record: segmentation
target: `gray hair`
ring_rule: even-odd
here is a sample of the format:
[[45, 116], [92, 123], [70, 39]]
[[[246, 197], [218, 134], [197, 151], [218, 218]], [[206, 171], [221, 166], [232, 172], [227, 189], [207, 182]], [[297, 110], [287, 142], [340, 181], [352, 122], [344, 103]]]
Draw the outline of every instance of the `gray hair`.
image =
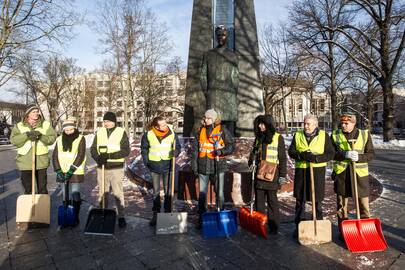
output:
[[305, 116], [304, 119], [304, 123], [305, 121], [306, 120], [311, 119], [315, 121], [316, 126], [318, 126], [318, 120], [317, 116], [316, 116], [312, 114], [309, 114]]

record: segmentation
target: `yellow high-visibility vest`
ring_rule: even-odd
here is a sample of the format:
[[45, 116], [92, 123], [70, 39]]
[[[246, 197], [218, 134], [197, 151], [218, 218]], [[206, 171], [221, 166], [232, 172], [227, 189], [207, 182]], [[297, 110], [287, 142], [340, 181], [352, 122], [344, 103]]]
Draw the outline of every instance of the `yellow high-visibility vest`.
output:
[[[295, 142], [297, 151], [300, 153], [307, 151], [309, 151], [316, 155], [320, 155], [324, 153], [326, 134], [327, 133], [323, 130], [319, 130], [319, 131], [318, 135], [313, 138], [309, 145], [305, 137], [304, 131], [302, 130], [296, 132], [295, 137]], [[309, 166], [309, 162], [296, 160], [295, 163], [295, 167], [298, 168], [308, 168]], [[313, 167], [325, 167], [327, 164], [327, 162], [323, 162], [319, 163], [313, 163]]]
[[[36, 143], [36, 154], [37, 156], [47, 154], [49, 153], [48, 146], [44, 144], [40, 139]], [[20, 155], [26, 155], [30, 150], [32, 146], [32, 142], [29, 140], [25, 142], [25, 144], [17, 149], [17, 153]], [[51, 127], [51, 124], [47, 121], [43, 121], [41, 127], [37, 127], [33, 130], [38, 131], [43, 135], [45, 135], [50, 127]], [[30, 127], [26, 126], [21, 122], [20, 121], [17, 125], [18, 130], [19, 129], [20, 133], [23, 133], [31, 131]]]
[[[97, 139], [97, 150], [100, 155], [99, 147], [102, 146], [106, 146], [107, 148], [107, 153], [113, 153], [117, 152], [121, 150], [121, 146], [120, 143], [123, 137], [124, 133], [124, 129], [120, 127], [116, 127], [109, 137], [107, 135], [107, 129], [104, 127], [98, 130], [96, 135]], [[108, 159], [107, 162], [124, 162], [125, 158], [120, 158], [118, 159]]]
[[[83, 137], [84, 136], [80, 135], [74, 141], [73, 140], [71, 152], [63, 150], [62, 137], [63, 136], [59, 136], [56, 141], [56, 146], [58, 150], [58, 160], [61, 167], [61, 169], [65, 174], [68, 170], [69, 172], [70, 167], [74, 162], [79, 151], [79, 146], [80, 142]], [[78, 166], [74, 173], [76, 175], [84, 175], [85, 169], [86, 156], [83, 161], [79, 167]]]
[[147, 132], [147, 137], [149, 144], [149, 148], [148, 159], [152, 161], [170, 160], [173, 156], [173, 151], [172, 151], [175, 138], [175, 136], [173, 130], [169, 127], [171, 131], [170, 135], [166, 137], [160, 142], [159, 141], [154, 132], [151, 130]]
[[[335, 143], [340, 150], [345, 151], [351, 151], [352, 147], [351, 146], [344, 135], [341, 129], [333, 131], [332, 138]], [[354, 150], [360, 154], [364, 154], [365, 146], [367, 142], [368, 138], [368, 130], [359, 130], [359, 134], [354, 145]], [[352, 161], [348, 160], [344, 160], [342, 161], [334, 161], [333, 171], [337, 174], [341, 174], [344, 170], [345, 171], [348, 165]], [[363, 162], [361, 163], [356, 163], [356, 167], [355, 171], [359, 177], [363, 177], [368, 176], [369, 172], [368, 171], [368, 162]]]
[[276, 132], [273, 136], [272, 143], [267, 145], [266, 152], [266, 161], [279, 164], [278, 153], [278, 143], [280, 134]]

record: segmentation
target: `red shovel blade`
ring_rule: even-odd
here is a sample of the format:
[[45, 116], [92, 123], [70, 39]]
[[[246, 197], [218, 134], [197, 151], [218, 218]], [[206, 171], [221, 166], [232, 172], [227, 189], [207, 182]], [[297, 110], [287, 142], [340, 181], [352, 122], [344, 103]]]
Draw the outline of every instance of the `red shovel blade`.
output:
[[350, 252], [365, 252], [382, 251], [387, 248], [387, 244], [383, 235], [380, 220], [375, 218], [366, 219], [346, 220], [342, 222], [341, 227], [343, 236], [346, 244]]
[[259, 236], [261, 236], [267, 239], [267, 217], [266, 215], [256, 211], [252, 211], [252, 215], [250, 212], [250, 209], [244, 207], [240, 209], [239, 214], [239, 225], [246, 230], [247, 230]]

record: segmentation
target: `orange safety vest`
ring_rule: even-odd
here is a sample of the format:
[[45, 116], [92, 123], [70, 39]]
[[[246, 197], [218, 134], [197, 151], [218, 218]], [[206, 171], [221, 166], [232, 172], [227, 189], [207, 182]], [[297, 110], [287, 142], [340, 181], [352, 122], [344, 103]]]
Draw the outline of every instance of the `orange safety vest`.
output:
[[[222, 138], [222, 136], [221, 125], [216, 125], [218, 126], [215, 126], [208, 138], [206, 132], [206, 128], [204, 127], [201, 128], [199, 140], [199, 157], [202, 158], [207, 157], [214, 160], [215, 156], [214, 150], [218, 150], [224, 148], [225, 144]], [[219, 156], [219, 158], [223, 158], [223, 156]]]

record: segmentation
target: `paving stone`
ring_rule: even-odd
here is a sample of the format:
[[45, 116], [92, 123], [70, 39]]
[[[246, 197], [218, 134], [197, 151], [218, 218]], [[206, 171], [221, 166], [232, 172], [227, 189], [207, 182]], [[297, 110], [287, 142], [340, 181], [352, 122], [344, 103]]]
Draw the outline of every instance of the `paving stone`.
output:
[[98, 269], [102, 269], [95, 262], [95, 261], [91, 256], [87, 255], [83, 255], [81, 256], [73, 257], [71, 258], [59, 261], [55, 260], [55, 264], [58, 270], [71, 270]]
[[44, 266], [52, 265], [53, 263], [51, 256], [51, 255], [45, 252], [40, 252], [38, 253], [31, 254], [24, 256], [20, 256], [16, 258], [12, 258], [11, 260], [12, 264], [12, 268], [13, 270], [22, 269], [20, 270], [32, 269]]
[[42, 240], [41, 240], [33, 242], [19, 244], [18, 242], [15, 246], [10, 247], [10, 255], [13, 259], [14, 258], [22, 256], [25, 256], [42, 252], [47, 251], [47, 247], [44, 241]]

